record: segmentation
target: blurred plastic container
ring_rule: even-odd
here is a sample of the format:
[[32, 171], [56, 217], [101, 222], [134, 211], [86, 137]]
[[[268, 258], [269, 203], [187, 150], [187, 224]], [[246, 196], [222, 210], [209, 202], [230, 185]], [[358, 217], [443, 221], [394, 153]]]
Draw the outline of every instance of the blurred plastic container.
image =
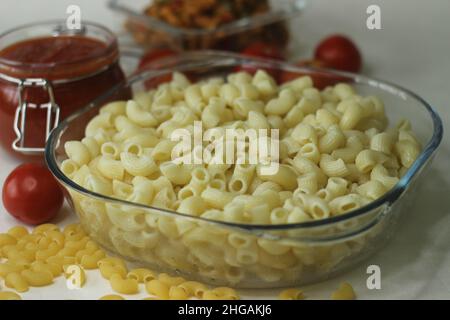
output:
[[287, 21], [292, 18], [298, 17], [305, 7], [307, 0], [269, 0], [270, 10], [266, 13], [256, 15], [231, 22], [214, 29], [197, 29], [179, 28], [145, 14], [145, 9], [153, 2], [149, 0], [110, 0], [109, 7], [125, 17], [124, 27], [131, 33], [134, 40], [138, 45], [147, 49], [162, 47], [168, 47], [179, 50], [217, 49], [237, 52], [243, 49], [249, 42], [260, 41], [273, 44], [282, 49], [287, 47], [289, 40], [289, 29]]

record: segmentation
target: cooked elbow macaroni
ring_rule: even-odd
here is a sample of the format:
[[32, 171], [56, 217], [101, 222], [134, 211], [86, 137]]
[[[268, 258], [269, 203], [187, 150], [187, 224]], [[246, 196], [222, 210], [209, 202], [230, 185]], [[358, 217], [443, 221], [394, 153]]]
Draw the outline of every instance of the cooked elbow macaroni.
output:
[[[127, 201], [165, 210], [177, 211], [188, 216], [244, 224], [275, 224], [298, 223], [329, 218], [360, 208], [381, 197], [396, 185], [402, 174], [410, 168], [420, 153], [420, 146], [407, 121], [389, 130], [383, 104], [377, 97], [360, 97], [350, 85], [342, 83], [321, 91], [314, 89], [310, 77], [302, 77], [280, 86], [265, 71], [258, 71], [254, 76], [244, 73], [231, 74], [225, 81], [207, 80], [192, 84], [183, 75], [176, 73], [172, 81], [148, 92], [139, 92], [133, 100], [107, 104], [87, 126], [83, 140], [66, 142], [65, 148], [68, 158], [60, 167], [67, 176], [88, 190]], [[166, 215], [155, 209], [102, 202], [72, 191], [71, 195], [82, 222], [96, 240], [124, 256], [164, 268], [172, 268], [220, 283], [238, 284], [250, 277], [269, 282], [287, 282], [314, 274], [327, 273], [345, 259], [363, 248], [364, 236], [343, 243], [316, 247], [273, 240], [261, 241], [254, 235], [233, 236], [231, 232], [188, 217]], [[173, 162], [171, 157], [177, 145], [169, 139], [171, 134], [177, 128], [193, 133], [195, 121], [202, 121], [204, 128], [212, 128], [220, 135], [227, 129], [279, 129], [279, 169], [272, 175], [264, 171], [266, 164], [252, 164], [237, 161], [243, 156], [250, 156], [249, 150], [233, 155], [235, 164], [182, 164]], [[163, 299], [183, 298], [188, 289], [171, 289], [163, 282], [134, 270], [127, 276], [121, 268], [110, 264], [100, 264], [101, 274], [124, 293], [134, 291], [136, 281], [141, 282], [146, 278], [147, 291]], [[86, 268], [94, 267], [103, 257], [91, 251], [78, 261]], [[302, 236], [295, 229], [286, 233], [290, 237]], [[14, 241], [4, 236], [0, 242], [7, 244]], [[208, 292], [208, 297], [212, 298], [218, 293]]]

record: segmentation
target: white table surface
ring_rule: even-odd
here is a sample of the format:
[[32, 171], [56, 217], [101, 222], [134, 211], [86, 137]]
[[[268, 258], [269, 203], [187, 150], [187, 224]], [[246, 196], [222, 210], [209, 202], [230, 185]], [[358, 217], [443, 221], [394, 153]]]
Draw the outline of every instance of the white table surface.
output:
[[[450, 23], [448, 19], [450, 12], [450, 0], [411, 0], [407, 1], [393, 0], [312, 0], [307, 12], [294, 25], [293, 33], [295, 45], [292, 51], [293, 57], [307, 57], [316, 43], [324, 36], [337, 32], [351, 35], [362, 49], [365, 62], [364, 73], [400, 84], [420, 94], [433, 105], [443, 118], [445, 129], [450, 128], [450, 88], [448, 78], [450, 74]], [[359, 298], [370, 299], [450, 299], [450, 177], [449, 173], [450, 147], [450, 134], [447, 130], [439, 153], [427, 177], [413, 209], [401, 220], [398, 232], [386, 248], [353, 270], [334, 279], [304, 288], [306, 296], [313, 299], [327, 299], [341, 281], [348, 281], [353, 285]], [[0, 32], [24, 23], [51, 18], [64, 18], [67, 6], [71, 4], [78, 4], [82, 11], [82, 18], [104, 24], [115, 30], [120, 30], [122, 21], [105, 7], [106, 0], [0, 0], [0, 7]], [[95, 299], [111, 291], [108, 284], [91, 271], [88, 275], [88, 285], [83, 290], [69, 291], [61, 278], [51, 287], [31, 290], [22, 297], [38, 299]], [[366, 8], [371, 4], [378, 4], [382, 11], [382, 30], [370, 31], [366, 28]], [[371, 264], [380, 265], [382, 275], [382, 290], [367, 290], [366, 285], [366, 267]], [[16, 162], [0, 151], [0, 187], [9, 172], [16, 166]], [[244, 297], [259, 298], [274, 298], [278, 290], [259, 290], [244, 293]], [[7, 215], [0, 203], [0, 232], [18, 223]], [[61, 224], [77, 220], [66, 207], [59, 220]], [[129, 298], [144, 297], [144, 293]]]

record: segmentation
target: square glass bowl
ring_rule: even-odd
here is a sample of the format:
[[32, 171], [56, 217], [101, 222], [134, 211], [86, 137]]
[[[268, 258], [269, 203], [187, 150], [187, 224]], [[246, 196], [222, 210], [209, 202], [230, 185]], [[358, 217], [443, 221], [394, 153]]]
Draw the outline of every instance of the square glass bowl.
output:
[[175, 27], [165, 22], [144, 14], [144, 9], [151, 4], [152, 0], [109, 0], [109, 8], [123, 16], [125, 20], [124, 25], [131, 35], [136, 44], [147, 49], [163, 47], [168, 47], [179, 51], [207, 49], [234, 51], [239, 52], [251, 42], [256, 41], [262, 41], [266, 43], [271, 43], [281, 49], [286, 49], [289, 39], [288, 20], [300, 15], [306, 5], [307, 0], [270, 0], [270, 9], [267, 13], [261, 14], [231, 22], [214, 29], [192, 29]]
[[[415, 187], [423, 177], [442, 139], [443, 130], [440, 118], [428, 103], [412, 92], [389, 83], [341, 72], [296, 67], [288, 64], [245, 57], [227, 53], [202, 51], [189, 53], [164, 60], [166, 70], [148, 70], [130, 77], [127, 81], [92, 103], [60, 124], [52, 133], [46, 148], [46, 159], [50, 169], [65, 189], [68, 201], [78, 216], [83, 227], [92, 238], [106, 248], [127, 259], [157, 270], [216, 285], [225, 285], [240, 288], [261, 288], [293, 286], [319, 281], [351, 267], [371, 255], [386, 242], [395, 230], [396, 221], [402, 213], [407, 214], [407, 205], [414, 196]], [[393, 123], [403, 118], [409, 119], [423, 147], [422, 153], [396, 186], [382, 197], [366, 206], [345, 214], [321, 220], [296, 224], [270, 225], [253, 225], [216, 221], [120, 200], [90, 191], [78, 185], [62, 172], [60, 165], [66, 157], [64, 150], [65, 141], [83, 138], [86, 124], [105, 103], [115, 100], [128, 90], [139, 92], [150, 82], [174, 71], [184, 72], [196, 78], [224, 77], [240, 65], [292, 72], [301, 75], [309, 74], [315, 77], [332, 78], [351, 82], [359, 94], [376, 95], [384, 101], [387, 115]]]

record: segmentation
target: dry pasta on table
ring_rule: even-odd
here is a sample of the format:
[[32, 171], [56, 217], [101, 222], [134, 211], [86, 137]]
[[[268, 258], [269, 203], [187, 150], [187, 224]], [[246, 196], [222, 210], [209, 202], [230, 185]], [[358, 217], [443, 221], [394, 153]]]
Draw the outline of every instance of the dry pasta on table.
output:
[[[25, 227], [13, 227], [6, 233], [1, 233], [2, 244], [0, 246], [0, 252], [7, 251], [7, 256], [0, 261], [0, 280], [4, 281], [4, 286], [20, 293], [26, 292], [32, 287], [38, 287], [51, 286], [58, 277], [64, 276], [68, 289], [83, 289], [88, 279], [83, 265], [77, 264], [79, 260], [83, 261], [85, 257], [94, 257], [95, 267], [93, 262], [89, 269], [98, 269], [100, 273], [107, 281], [114, 292], [124, 295], [137, 295], [143, 286], [147, 292], [153, 295], [152, 299], [171, 299], [175, 300], [196, 299], [208, 299], [206, 292], [213, 292], [221, 299], [239, 299], [238, 295], [233, 289], [225, 287], [209, 288], [200, 282], [190, 281], [164, 273], [158, 274], [151, 270], [144, 268], [133, 269], [129, 271], [126, 263], [122, 258], [107, 256], [96, 243], [86, 236], [80, 225], [76, 224], [70, 225], [61, 230], [55, 225], [47, 224], [36, 227], [30, 235]], [[58, 249], [46, 261], [37, 255], [37, 250], [30, 254], [25, 264], [21, 256], [9, 254], [25, 248], [38, 248], [40, 243], [48, 247], [55, 243], [59, 244]], [[16, 293], [11, 291], [0, 291], [0, 300], [17, 300], [22, 298]], [[121, 295], [112, 294], [100, 297], [100, 300], [125, 300]], [[68, 253], [68, 248], [76, 248]]]

